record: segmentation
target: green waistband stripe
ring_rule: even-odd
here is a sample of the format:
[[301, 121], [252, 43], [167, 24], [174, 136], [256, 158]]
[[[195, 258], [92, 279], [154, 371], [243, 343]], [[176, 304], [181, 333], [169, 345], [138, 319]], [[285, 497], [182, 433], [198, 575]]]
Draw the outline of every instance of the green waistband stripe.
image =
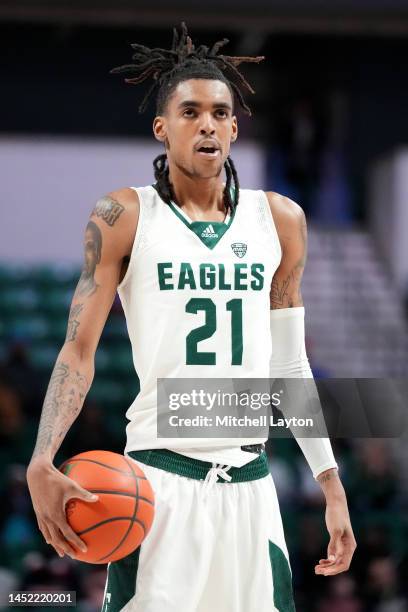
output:
[[[131, 451], [127, 454], [133, 459], [144, 464], [183, 476], [197, 480], [204, 480], [208, 472], [212, 467], [212, 463], [187, 457], [175, 452], [165, 449], [155, 449], [153, 450], [145, 450]], [[221, 478], [216, 482], [225, 484], [256, 480], [268, 476], [269, 472], [266, 454], [265, 452], [257, 456], [254, 455], [254, 460], [241, 467], [232, 467], [227, 473], [232, 477], [231, 481], [226, 481]]]

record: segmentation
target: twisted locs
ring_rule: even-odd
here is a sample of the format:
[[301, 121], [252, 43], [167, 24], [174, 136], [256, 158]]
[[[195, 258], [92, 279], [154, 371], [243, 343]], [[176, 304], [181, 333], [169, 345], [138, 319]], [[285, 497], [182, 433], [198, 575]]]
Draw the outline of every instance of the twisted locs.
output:
[[254, 94], [254, 90], [237, 67], [242, 63], [258, 63], [263, 60], [265, 56], [230, 56], [219, 54], [220, 49], [229, 42], [226, 38], [216, 42], [210, 47], [203, 45], [195, 47], [188, 33], [186, 24], [182, 22], [180, 35], [176, 28], [173, 29], [173, 40], [171, 49], [157, 48], [150, 48], [137, 43], [130, 44], [135, 51], [132, 57], [134, 63], [122, 65], [111, 70], [112, 74], [128, 73], [135, 76], [125, 78], [125, 82], [134, 85], [141, 83], [151, 77], [153, 82], [144, 97], [139, 107], [139, 112], [144, 112], [155, 89], [159, 89], [157, 104], [160, 112], [174, 88], [179, 82], [188, 78], [212, 78], [221, 80], [227, 84], [231, 92], [235, 94], [244, 112], [251, 116], [251, 110], [245, 101], [241, 90], [245, 89]]

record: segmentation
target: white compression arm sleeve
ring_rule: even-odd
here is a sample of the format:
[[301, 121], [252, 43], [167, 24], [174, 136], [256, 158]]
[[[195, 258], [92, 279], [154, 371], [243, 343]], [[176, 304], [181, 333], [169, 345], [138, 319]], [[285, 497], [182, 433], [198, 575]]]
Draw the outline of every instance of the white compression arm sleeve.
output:
[[[270, 378], [313, 378], [305, 347], [305, 325], [304, 321], [305, 313], [304, 307], [298, 307], [270, 310], [270, 317], [272, 344], [272, 356], [270, 364]], [[319, 438], [307, 438], [299, 437], [293, 432], [296, 439], [312, 471], [314, 478], [327, 469], [338, 467], [334, 457], [330, 441], [327, 437]], [[284, 407], [280, 409], [285, 416]], [[315, 394], [318, 398], [317, 388]], [[292, 407], [296, 412], [296, 406]]]

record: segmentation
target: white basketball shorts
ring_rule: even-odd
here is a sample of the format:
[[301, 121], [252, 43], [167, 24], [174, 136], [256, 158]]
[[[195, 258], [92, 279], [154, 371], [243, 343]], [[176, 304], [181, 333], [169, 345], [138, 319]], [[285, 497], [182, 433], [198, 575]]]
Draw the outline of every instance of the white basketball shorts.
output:
[[192, 459], [171, 451], [159, 449], [148, 451], [131, 451], [128, 456], [136, 461], [150, 481], [155, 494], [155, 515], [152, 527], [142, 544], [135, 552], [121, 560], [109, 564], [103, 607], [104, 612], [294, 612], [291, 573], [275, 486], [269, 472], [265, 453], [254, 456], [254, 460], [240, 468], [222, 466]]

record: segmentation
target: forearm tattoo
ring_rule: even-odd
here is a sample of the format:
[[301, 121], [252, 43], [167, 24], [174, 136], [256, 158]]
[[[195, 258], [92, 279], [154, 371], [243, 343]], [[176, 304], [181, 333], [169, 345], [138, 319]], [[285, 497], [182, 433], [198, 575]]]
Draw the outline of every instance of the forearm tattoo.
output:
[[115, 200], [109, 197], [102, 197], [96, 204], [91, 216], [96, 216], [102, 218], [108, 225], [112, 227], [120, 216], [124, 210], [124, 207]]
[[337, 470], [331, 470], [326, 472], [325, 472], [320, 476], [317, 477], [318, 483], [323, 484], [331, 480], [338, 478], [338, 474]]
[[78, 318], [80, 314], [83, 309], [84, 304], [76, 304], [72, 305], [69, 316], [67, 332], [65, 342], [69, 342], [75, 340], [77, 334], [77, 330], [80, 324]]
[[288, 289], [290, 284], [291, 278], [291, 274], [287, 278], [280, 282], [276, 277], [273, 278], [271, 286], [271, 292], [270, 296], [271, 300], [271, 309], [275, 308], [292, 307], [293, 303], [289, 296]]
[[100, 229], [93, 221], [89, 221], [85, 232], [84, 249], [84, 267], [76, 289], [76, 294], [79, 296], [84, 296], [88, 297], [94, 294], [99, 286], [96, 282], [94, 278], [96, 267], [101, 261], [102, 243], [102, 235]]
[[55, 366], [49, 384], [45, 398], [33, 457], [50, 452], [54, 455], [59, 447], [69, 428], [80, 411], [89, 387], [86, 377], [77, 370], [71, 370], [70, 365], [59, 360]]

